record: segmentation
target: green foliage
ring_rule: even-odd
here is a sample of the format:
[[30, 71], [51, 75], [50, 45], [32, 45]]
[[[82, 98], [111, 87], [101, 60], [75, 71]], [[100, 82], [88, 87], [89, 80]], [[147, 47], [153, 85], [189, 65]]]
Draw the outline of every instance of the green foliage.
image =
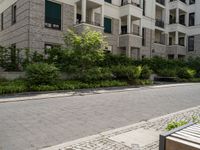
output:
[[140, 79], [149, 79], [152, 73], [152, 71], [149, 66], [146, 65], [142, 67], [141, 76], [140, 74]]
[[133, 66], [124, 66], [118, 65], [120, 66], [113, 66], [111, 70], [112, 70], [114, 76], [118, 79], [126, 80], [133, 81], [131, 80], [139, 79], [140, 76], [142, 71], [142, 67], [140, 66], [137, 67]]
[[88, 82], [100, 81], [105, 80], [111, 80], [113, 78], [112, 71], [111, 73], [110, 69], [106, 68], [96, 67], [89, 69], [84, 72], [83, 71], [79, 78], [81, 81]]
[[173, 121], [169, 123], [168, 124], [166, 128], [167, 131], [170, 131], [176, 128], [180, 127], [189, 123], [188, 121], [181, 121], [175, 122], [177, 121]]
[[178, 68], [177, 75], [178, 77], [182, 79], [190, 79], [195, 77], [196, 73], [196, 71], [192, 69], [186, 68], [180, 68], [179, 70]]
[[0, 82], [0, 95], [10, 94], [19, 93], [27, 91], [27, 86], [26, 82], [21, 80], [8, 81], [4, 80], [6, 81], [1, 82], [3, 81]]
[[27, 66], [26, 70], [26, 74], [27, 80], [30, 85], [49, 85], [53, 84], [58, 80], [59, 74], [58, 69], [53, 65], [52, 65], [45, 63], [34, 63], [36, 64], [31, 64]]
[[127, 57], [123, 55], [116, 55], [110, 54], [106, 54], [104, 60], [102, 62], [101, 61], [99, 65], [107, 67], [114, 66], [120, 66], [118, 65], [125, 66], [129, 66], [133, 64], [133, 59]]
[[176, 69], [172, 69], [167, 68], [160, 70], [157, 70], [157, 74], [162, 77], [176, 77], [177, 71], [176, 73]]
[[105, 42], [105, 38], [101, 32], [93, 31], [89, 29], [86, 29], [85, 31], [80, 34], [76, 34], [74, 31], [70, 30], [68, 30], [67, 35], [66, 33], [65, 40], [66, 46], [70, 49], [74, 50], [87, 51], [103, 51], [105, 47], [108, 44]]
[[1, 47], [0, 45], [0, 67], [4, 68], [7, 71], [20, 71], [21, 69], [21, 65], [20, 67], [21, 62], [19, 61], [21, 60], [20, 53], [22, 51], [13, 47], [8, 47], [10, 48]]

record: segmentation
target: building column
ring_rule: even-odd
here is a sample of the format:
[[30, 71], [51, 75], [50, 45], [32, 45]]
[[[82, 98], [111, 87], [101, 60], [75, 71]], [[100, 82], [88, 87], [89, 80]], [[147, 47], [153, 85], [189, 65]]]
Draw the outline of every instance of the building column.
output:
[[103, 28], [104, 24], [104, 6], [102, 4], [101, 9], [101, 25]]
[[127, 33], [131, 33], [131, 15], [128, 15], [127, 18]]
[[140, 6], [143, 10], [143, 0], [140, 0]]
[[95, 21], [95, 12], [93, 8], [91, 11], [91, 20], [93, 24]]
[[143, 19], [140, 19], [139, 26], [139, 35], [142, 36], [143, 25], [142, 20]]
[[74, 7], [74, 24], [77, 24], [77, 4], [75, 4]]
[[128, 46], [126, 48], [126, 53], [127, 57], [131, 57], [131, 48], [132, 47]]
[[184, 42], [185, 47], [187, 47], [187, 35], [185, 33]]
[[82, 0], [82, 6], [81, 10], [82, 14], [82, 18], [81, 22], [85, 23], [86, 21], [86, 0]]
[[176, 23], [179, 23], [179, 8], [176, 8]]
[[175, 31], [175, 45], [178, 45], [179, 41], [178, 43], [179, 35], [178, 31]]
[[121, 34], [121, 17], [119, 20], [119, 34]]
[[186, 26], [189, 26], [189, 23], [188, 25], [189, 21], [189, 14], [187, 12], [185, 15], [185, 22]]

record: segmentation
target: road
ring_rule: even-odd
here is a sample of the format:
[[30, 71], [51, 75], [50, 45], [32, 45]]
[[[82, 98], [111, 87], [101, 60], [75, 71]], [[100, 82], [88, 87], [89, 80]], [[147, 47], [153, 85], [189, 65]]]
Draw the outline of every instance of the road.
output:
[[181, 85], [172, 87], [152, 88], [147, 88], [135, 89], [127, 91], [106, 93], [81, 96], [63, 97], [51, 98], [38, 100], [34, 100], [15, 102], [0, 103], [0, 150], [34, 150], [58, 144], [83, 137], [95, 134], [115, 128], [117, 128], [153, 118], [181, 110], [200, 105], [200, 84], [192, 84], [188, 85]]

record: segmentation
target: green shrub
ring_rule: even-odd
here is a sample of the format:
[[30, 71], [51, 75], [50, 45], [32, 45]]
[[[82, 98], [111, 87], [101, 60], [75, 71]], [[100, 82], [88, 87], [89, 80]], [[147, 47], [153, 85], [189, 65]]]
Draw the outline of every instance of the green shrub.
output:
[[166, 68], [168, 69], [157, 70], [157, 74], [162, 77], [176, 77], [176, 69], [172, 69]]
[[84, 73], [83, 72], [80, 78], [81, 81], [87, 82], [91, 82], [105, 80], [109, 80], [113, 78], [112, 72], [109, 70], [111, 69], [105, 68], [96, 67], [94, 68], [86, 70]]
[[178, 68], [177, 75], [178, 77], [182, 79], [191, 79], [195, 77], [196, 73], [196, 71], [192, 69], [186, 68], [180, 68], [179, 70]]
[[59, 77], [59, 73], [57, 68], [53, 65], [52, 65], [45, 63], [34, 63], [36, 64], [31, 64], [27, 66], [26, 71], [26, 77], [29, 84], [30, 85], [49, 85], [53, 84], [57, 81]]
[[55, 86], [53, 85], [36, 85], [38, 86], [35, 85], [33, 86], [31, 86], [30, 89], [32, 91], [54, 91], [59, 89]]
[[152, 73], [152, 70], [146, 65], [142, 67], [141, 76], [140, 74], [140, 79], [149, 79]]
[[133, 66], [122, 66], [118, 65], [120, 66], [113, 66], [112, 69], [111, 68], [113, 74], [116, 78], [117, 79], [129, 80], [129, 81], [137, 79], [140, 77], [142, 71], [142, 67], [140, 66], [137, 67]]
[[169, 123], [168, 124], [166, 128], [167, 131], [173, 130], [174, 129], [180, 127], [189, 123], [188, 121], [179, 121], [177, 122], [173, 121]]
[[9, 94], [20, 93], [29, 91], [28, 90], [27, 85], [25, 81], [21, 80], [15, 80], [13, 81], [9, 81], [5, 82], [2, 84], [0, 84], [0, 95]]

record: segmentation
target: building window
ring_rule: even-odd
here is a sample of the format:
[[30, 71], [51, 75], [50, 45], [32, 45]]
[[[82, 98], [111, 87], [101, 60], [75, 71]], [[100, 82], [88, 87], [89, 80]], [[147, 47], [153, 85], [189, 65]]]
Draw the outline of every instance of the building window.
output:
[[195, 4], [195, 0], [189, 0], [189, 3], [190, 5]]
[[181, 46], [185, 46], [185, 38], [183, 37], [179, 37], [179, 45]]
[[46, 0], [45, 3], [45, 27], [54, 29], [61, 30], [61, 4], [56, 3]]
[[11, 47], [11, 53], [10, 58], [11, 56], [11, 61], [13, 65], [17, 63], [17, 59], [16, 55], [17, 57], [16, 48], [16, 44], [12, 44]]
[[106, 2], [112, 4], [112, 0], [103, 0]]
[[5, 29], [4, 28], [4, 14], [2, 12], [1, 17], [1, 30]]
[[194, 51], [194, 36], [189, 36], [188, 39], [188, 51]]
[[185, 22], [185, 15], [180, 15], [179, 18], [179, 22], [180, 24], [185, 26], [186, 25]]
[[145, 36], [145, 28], [142, 28], [142, 46], [145, 46], [146, 45]]
[[143, 16], [147, 15], [146, 14], [146, 8], [145, 10], [146, 4], [146, 0], [143, 0]]
[[189, 26], [194, 26], [195, 24], [195, 13], [190, 13], [189, 16]]
[[12, 25], [16, 23], [16, 12], [17, 8], [15, 3], [13, 6], [12, 4], [12, 19], [11, 17], [12, 21]]
[[169, 45], [172, 45], [173, 41], [172, 43], [172, 37], [169, 37]]
[[104, 18], [104, 32], [107, 33], [112, 33], [112, 19], [108, 18]]

